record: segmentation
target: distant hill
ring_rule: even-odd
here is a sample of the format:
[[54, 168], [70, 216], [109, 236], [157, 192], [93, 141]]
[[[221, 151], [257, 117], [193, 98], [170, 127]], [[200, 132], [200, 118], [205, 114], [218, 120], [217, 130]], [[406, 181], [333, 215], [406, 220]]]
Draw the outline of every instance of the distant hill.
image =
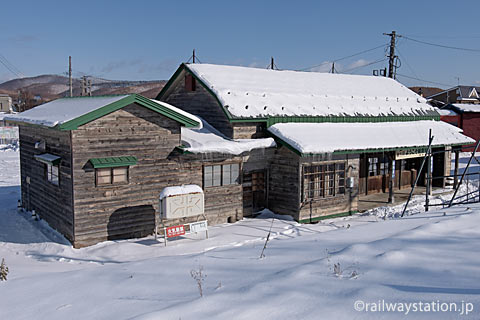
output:
[[[62, 97], [68, 96], [69, 92], [69, 84], [68, 77], [57, 75], [40, 75], [40, 76], [24, 78], [14, 79], [0, 84], [0, 93], [10, 94], [15, 101], [21, 91], [32, 97], [36, 97], [36, 101], [42, 103]], [[155, 98], [165, 84], [166, 80], [148, 81], [124, 81], [112, 80], [90, 77], [92, 81], [92, 96], [102, 95], [119, 94], [138, 93], [150, 98]], [[73, 86], [73, 95], [78, 96], [81, 92], [81, 80], [76, 78], [72, 80]]]

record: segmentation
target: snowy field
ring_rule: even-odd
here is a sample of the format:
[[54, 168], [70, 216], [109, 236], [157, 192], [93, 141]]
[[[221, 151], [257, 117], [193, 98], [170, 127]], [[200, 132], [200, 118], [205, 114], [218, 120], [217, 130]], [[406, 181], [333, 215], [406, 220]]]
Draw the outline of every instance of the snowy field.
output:
[[[259, 258], [272, 222], [272, 213], [265, 212], [260, 218], [211, 227], [208, 240], [203, 235], [191, 236], [169, 242], [167, 247], [151, 238], [105, 242], [88, 248], [73, 249], [64, 238], [51, 229], [42, 221], [35, 221], [26, 213], [17, 213], [16, 207], [19, 196], [19, 174], [18, 151], [0, 147], [0, 258], [4, 258], [10, 270], [7, 281], [0, 282], [0, 319], [342, 319], [480, 319], [480, 227], [480, 204], [471, 204], [421, 213], [421, 198], [415, 198], [406, 218], [396, 218], [402, 206], [376, 209], [368, 213], [306, 225], [287, 220], [274, 219], [271, 236], [263, 258]], [[192, 275], [201, 271], [202, 298], [197, 282]]]

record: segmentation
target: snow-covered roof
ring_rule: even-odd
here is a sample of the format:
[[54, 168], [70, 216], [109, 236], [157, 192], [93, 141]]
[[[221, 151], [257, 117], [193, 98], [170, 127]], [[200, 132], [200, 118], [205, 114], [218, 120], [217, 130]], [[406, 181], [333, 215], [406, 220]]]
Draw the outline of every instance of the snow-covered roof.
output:
[[276, 116], [380, 116], [438, 115], [425, 99], [393, 79], [383, 77], [291, 71], [272, 70], [244, 67], [206, 64], [188, 64], [184, 65], [215, 94], [222, 105], [234, 118], [258, 118]]
[[267, 128], [270, 132], [303, 154], [314, 154], [347, 151], [389, 149], [428, 146], [429, 138], [429, 129], [432, 129], [432, 134], [434, 138], [432, 145], [444, 145], [473, 144], [475, 140], [461, 134], [462, 130], [456, 127], [441, 121], [429, 121], [392, 122], [348, 123], [279, 123]]
[[203, 191], [201, 187], [197, 185], [191, 184], [192, 185], [187, 185], [175, 186], [165, 187], [161, 192], [159, 196], [160, 200], [170, 196], [181, 195], [185, 194], [198, 193], [203, 193]]
[[5, 120], [10, 121], [41, 125], [48, 127], [58, 127], [63, 130], [70, 130], [75, 129], [79, 126], [96, 119], [132, 103], [137, 103], [149, 108], [181, 123], [186, 126], [196, 126], [201, 125], [200, 119], [191, 114], [166, 103], [146, 98], [136, 94], [129, 95], [104, 96], [92, 97], [83, 97], [63, 98], [52, 101], [15, 115], [6, 116]]
[[197, 128], [191, 128], [181, 127], [181, 139], [186, 151], [194, 153], [208, 153], [213, 152], [237, 155], [256, 149], [263, 148], [267, 148], [276, 146], [275, 142], [273, 138], [252, 139], [230, 139], [226, 137], [205, 121], [201, 118], [202, 126]]
[[32, 109], [13, 115], [5, 117], [5, 120], [7, 120], [41, 125], [49, 127], [54, 127], [59, 124], [61, 124], [79, 117], [107, 105], [127, 97], [127, 95], [121, 95], [119, 96], [80, 97], [66, 98], [58, 99], [38, 106]]
[[480, 112], [480, 104], [464, 104], [456, 103], [454, 104], [450, 104], [453, 108], [461, 112]]
[[456, 116], [458, 115], [455, 111], [447, 109], [436, 109], [437, 112], [442, 116]]
[[159, 104], [163, 106], [188, 118], [198, 123], [200, 128], [201, 128], [202, 124], [202, 122], [201, 118], [198, 117], [185, 111], [174, 106], [165, 102], [153, 99], [149, 99], [152, 101], [157, 104]]

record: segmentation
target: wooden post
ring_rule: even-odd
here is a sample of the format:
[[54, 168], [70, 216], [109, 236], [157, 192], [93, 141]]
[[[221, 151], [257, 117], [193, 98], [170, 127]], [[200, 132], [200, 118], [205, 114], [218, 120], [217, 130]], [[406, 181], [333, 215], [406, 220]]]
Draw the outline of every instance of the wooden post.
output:
[[389, 170], [388, 168], [389, 174], [389, 181], [388, 185], [389, 189], [389, 194], [388, 203], [394, 203], [394, 189], [395, 169], [395, 165], [394, 154], [389, 154], [388, 156], [389, 166]]
[[454, 151], [455, 153], [455, 159], [454, 176], [454, 181], [453, 188], [456, 189], [458, 184], [458, 174], [459, 160], [459, 156], [460, 150], [458, 149]]
[[[432, 168], [431, 161], [432, 157], [431, 156], [431, 147], [427, 149], [427, 156], [426, 154], [427, 160], [427, 168], [426, 187], [426, 194], [425, 207], [425, 211], [428, 212], [429, 210], [429, 198], [431, 191], [431, 174]], [[432, 131], [430, 128], [429, 133], [429, 142], [432, 138]]]
[[368, 186], [369, 168], [369, 162], [367, 154], [364, 154], [364, 156], [365, 162], [364, 160], [365, 166], [365, 195], [368, 195]]

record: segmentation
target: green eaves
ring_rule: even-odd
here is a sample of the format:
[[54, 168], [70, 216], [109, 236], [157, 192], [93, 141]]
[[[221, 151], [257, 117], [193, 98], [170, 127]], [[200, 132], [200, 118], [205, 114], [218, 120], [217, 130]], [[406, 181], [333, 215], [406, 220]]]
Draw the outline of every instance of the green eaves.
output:
[[58, 125], [54, 128], [64, 131], [75, 130], [80, 126], [109, 114], [133, 103], [135, 103], [161, 114], [169, 118], [178, 122], [186, 127], [195, 127], [199, 125], [198, 122], [161, 104], [156, 103], [147, 98], [137, 94], [131, 94], [131, 95], [97, 109], [71, 120]]

